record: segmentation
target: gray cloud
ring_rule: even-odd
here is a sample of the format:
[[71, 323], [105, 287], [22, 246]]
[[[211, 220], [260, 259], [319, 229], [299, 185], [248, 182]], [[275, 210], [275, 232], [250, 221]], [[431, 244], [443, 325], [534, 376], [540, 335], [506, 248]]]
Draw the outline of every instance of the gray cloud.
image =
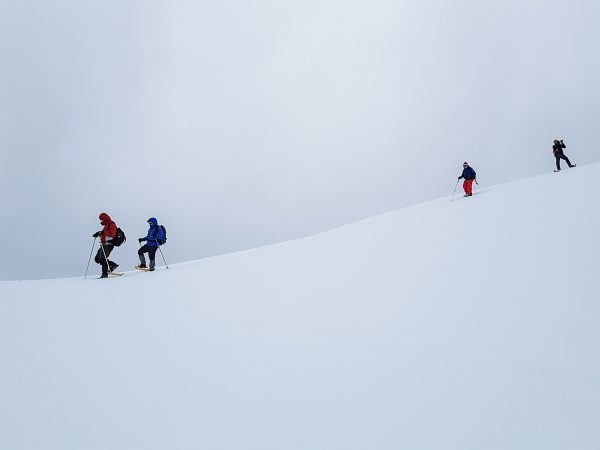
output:
[[597, 161], [594, 119], [598, 117], [600, 65], [596, 53], [600, 7], [595, 1], [516, 1], [321, 1], [289, 2], [260, 0], [251, 2], [131, 1], [88, 2], [26, 0], [0, 4], [0, 96], [1, 185], [4, 196], [0, 217], [3, 231], [0, 279], [79, 275], [84, 270], [99, 211], [107, 211], [125, 230], [131, 240], [114, 255], [126, 267], [135, 263], [135, 238], [144, 234], [147, 217], [155, 215], [169, 228], [169, 244], [164, 250], [173, 263], [305, 235], [367, 216], [451, 192], [463, 159], [471, 160], [485, 185], [545, 172], [552, 169], [551, 139], [566, 138], [569, 156], [578, 163]]

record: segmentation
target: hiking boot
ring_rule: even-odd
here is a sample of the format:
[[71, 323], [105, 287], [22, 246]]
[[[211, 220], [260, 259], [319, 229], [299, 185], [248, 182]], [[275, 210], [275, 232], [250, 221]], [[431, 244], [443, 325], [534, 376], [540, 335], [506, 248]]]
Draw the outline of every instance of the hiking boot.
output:
[[113, 272], [119, 265], [120, 264], [114, 263], [116, 262], [109, 261], [110, 272]]
[[146, 264], [144, 263], [140, 263], [138, 266], [138, 267], [143, 269], [147, 268]]
[[155, 269], [155, 260], [150, 260], [149, 271], [154, 271]]
[[100, 279], [104, 278], [108, 278], [108, 274], [104, 274], [104, 273], [99, 277]]

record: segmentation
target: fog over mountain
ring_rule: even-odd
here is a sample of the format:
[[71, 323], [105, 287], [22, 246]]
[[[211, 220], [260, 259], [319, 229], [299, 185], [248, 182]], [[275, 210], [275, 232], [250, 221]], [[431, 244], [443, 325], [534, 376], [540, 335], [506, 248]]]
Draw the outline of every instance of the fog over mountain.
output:
[[311, 0], [299, 2], [270, 0], [210, 2], [172, 1], [0, 1], [0, 187], [2, 192], [0, 280], [83, 275], [100, 212], [108, 212], [127, 233], [129, 241], [113, 255], [125, 267], [136, 262], [137, 237], [145, 234], [147, 217], [156, 216], [169, 229], [169, 242], [164, 250], [169, 262], [183, 261], [303, 236], [358, 219], [452, 192], [463, 161], [471, 162], [483, 186], [551, 171], [554, 163], [550, 149], [553, 138], [565, 138], [567, 156], [577, 163], [597, 161], [600, 63], [598, 57], [600, 3], [596, 1], [474, 1]]

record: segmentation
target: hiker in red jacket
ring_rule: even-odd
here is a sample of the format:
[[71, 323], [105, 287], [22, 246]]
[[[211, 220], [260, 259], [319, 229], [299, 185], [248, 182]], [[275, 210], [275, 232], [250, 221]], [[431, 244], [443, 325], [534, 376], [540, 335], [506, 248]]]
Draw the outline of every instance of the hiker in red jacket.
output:
[[109, 271], [113, 272], [119, 265], [113, 261], [107, 260], [114, 247], [113, 241], [117, 233], [117, 226], [113, 220], [105, 213], [101, 213], [99, 216], [100, 222], [103, 227], [101, 231], [94, 233], [93, 237], [100, 237], [100, 248], [95, 257], [95, 262], [102, 266], [102, 273], [101, 278], [107, 278]]

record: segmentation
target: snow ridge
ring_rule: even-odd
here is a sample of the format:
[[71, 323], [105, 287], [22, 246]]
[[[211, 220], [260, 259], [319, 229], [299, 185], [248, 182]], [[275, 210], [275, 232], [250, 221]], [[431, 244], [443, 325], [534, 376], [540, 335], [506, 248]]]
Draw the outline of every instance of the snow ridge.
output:
[[600, 383], [598, 250], [600, 166], [596, 164], [481, 190], [473, 197], [451, 202], [449, 197], [388, 213], [307, 238], [233, 254], [160, 268], [155, 273], [127, 272], [125, 276], [107, 280], [69, 279], [0, 283], [0, 418], [0, 448], [15, 449], [280, 449], [595, 449], [600, 448]]

